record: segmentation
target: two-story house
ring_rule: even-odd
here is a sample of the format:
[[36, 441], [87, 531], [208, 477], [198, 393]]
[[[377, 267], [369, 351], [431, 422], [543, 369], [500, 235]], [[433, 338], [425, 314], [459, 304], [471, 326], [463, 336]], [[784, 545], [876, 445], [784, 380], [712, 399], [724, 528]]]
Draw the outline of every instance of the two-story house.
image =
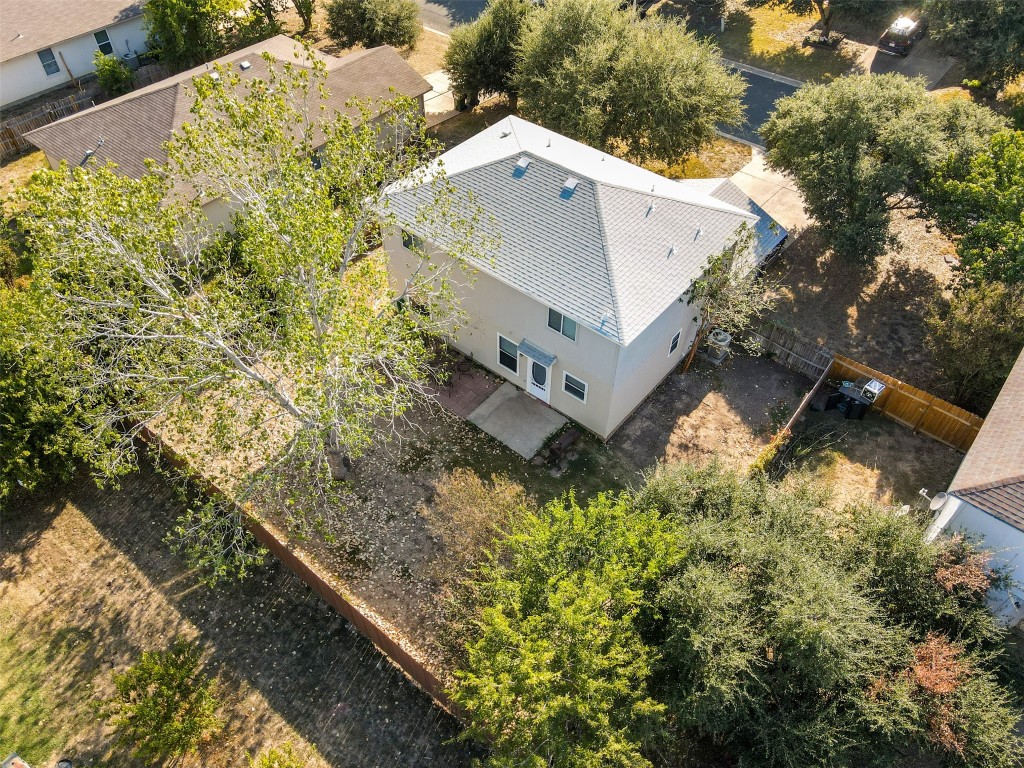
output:
[[[442, 155], [434, 172], [443, 172], [457, 191], [482, 209], [484, 216], [478, 227], [498, 244], [457, 286], [458, 298], [468, 320], [451, 341], [457, 349], [606, 440], [687, 353], [697, 334], [697, 308], [687, 303], [686, 294], [712, 258], [739, 242], [744, 225], [757, 231], [756, 255], [766, 256], [785, 235], [759, 210], [728, 180], [675, 181], [666, 178], [511, 115]], [[444, 232], [429, 232], [417, 210], [430, 203], [430, 184], [396, 184], [388, 199], [397, 224], [384, 239], [397, 292], [420, 266], [419, 250], [444, 252], [451, 245]]]

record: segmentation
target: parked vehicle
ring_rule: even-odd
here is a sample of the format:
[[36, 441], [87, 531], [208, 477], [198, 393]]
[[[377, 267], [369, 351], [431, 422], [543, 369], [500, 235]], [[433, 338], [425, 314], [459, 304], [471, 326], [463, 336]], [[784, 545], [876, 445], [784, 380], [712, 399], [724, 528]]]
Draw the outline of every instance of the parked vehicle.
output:
[[879, 50], [892, 55], [907, 56], [917, 41], [925, 36], [928, 25], [926, 19], [915, 19], [911, 17], [901, 16], [890, 26], [882, 36], [878, 44]]

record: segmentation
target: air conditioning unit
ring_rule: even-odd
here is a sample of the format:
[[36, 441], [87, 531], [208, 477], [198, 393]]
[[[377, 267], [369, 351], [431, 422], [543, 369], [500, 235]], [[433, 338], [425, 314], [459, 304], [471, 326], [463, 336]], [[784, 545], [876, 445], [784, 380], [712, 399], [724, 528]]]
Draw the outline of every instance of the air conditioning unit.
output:
[[707, 342], [710, 353], [714, 356], [725, 355], [728, 351], [731, 341], [731, 335], [722, 329], [715, 329], [710, 332]]

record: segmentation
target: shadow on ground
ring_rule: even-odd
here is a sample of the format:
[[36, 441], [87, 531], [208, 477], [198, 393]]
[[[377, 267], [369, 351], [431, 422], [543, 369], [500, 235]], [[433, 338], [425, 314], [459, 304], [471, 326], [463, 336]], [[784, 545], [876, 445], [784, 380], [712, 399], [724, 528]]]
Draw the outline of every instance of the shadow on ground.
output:
[[[328, 763], [335, 766], [468, 766], [473, 750], [449, 741], [458, 734], [458, 724], [411, 684], [376, 649], [289, 572], [274, 562], [243, 583], [230, 583], [211, 590], [200, 584], [162, 540], [180, 509], [166, 480], [148, 468], [124, 480], [120, 490], [99, 490], [83, 479], [72, 484], [61, 499], [23, 504], [17, 514], [5, 516], [3, 534], [5, 544], [4, 579], [14, 582], [42, 559], [49, 562], [47, 609], [26, 615], [24, 629], [49, 638], [44, 652], [50, 660], [60, 659], [65, 692], [77, 698], [89, 698], [95, 680], [109, 680], [109, 670], [131, 663], [142, 650], [166, 647], [177, 634], [197, 639], [208, 652], [208, 668], [221, 678], [226, 724], [221, 741], [245, 753], [267, 746], [269, 721], [284, 722], [309, 743], [315, 743]], [[67, 502], [81, 512], [82, 536], [67, 531], [41, 548], [40, 540]], [[79, 740], [78, 759], [104, 759], [110, 737], [99, 732]], [[202, 757], [202, 765], [242, 765], [242, 755], [225, 756], [217, 743]], [[64, 625], [46, 625], [54, 605], [70, 614]], [[89, 523], [103, 540], [89, 546]], [[131, 765], [124, 754], [115, 754], [119, 765]], [[262, 699], [267, 705], [246, 706]]]

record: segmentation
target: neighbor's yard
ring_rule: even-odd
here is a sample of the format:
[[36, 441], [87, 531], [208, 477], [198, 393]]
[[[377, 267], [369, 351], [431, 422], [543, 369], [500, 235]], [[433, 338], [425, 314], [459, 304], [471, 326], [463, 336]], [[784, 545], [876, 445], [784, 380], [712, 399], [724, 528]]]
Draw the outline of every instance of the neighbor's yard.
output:
[[[229, 583], [212, 590], [200, 585], [163, 540], [181, 506], [166, 480], [147, 468], [123, 480], [121, 490], [98, 490], [87, 478], [12, 507], [0, 520], [0, 753], [16, 750], [34, 766], [51, 766], [63, 755], [79, 765], [134, 766], [137, 762], [111, 743], [111, 732], [95, 714], [95, 702], [111, 693], [111, 673], [135, 661], [142, 650], [165, 649], [177, 634], [197, 640], [205, 650], [208, 668], [218, 675], [225, 729], [199, 756], [187, 759], [183, 765], [237, 768], [246, 764], [246, 757], [289, 740], [307, 758], [309, 768], [331, 765], [377, 767], [470, 764], [467, 748], [447, 743], [457, 732], [456, 722], [437, 708], [316, 595], [274, 562], [240, 585]], [[323, 759], [312, 753], [314, 743]]]

